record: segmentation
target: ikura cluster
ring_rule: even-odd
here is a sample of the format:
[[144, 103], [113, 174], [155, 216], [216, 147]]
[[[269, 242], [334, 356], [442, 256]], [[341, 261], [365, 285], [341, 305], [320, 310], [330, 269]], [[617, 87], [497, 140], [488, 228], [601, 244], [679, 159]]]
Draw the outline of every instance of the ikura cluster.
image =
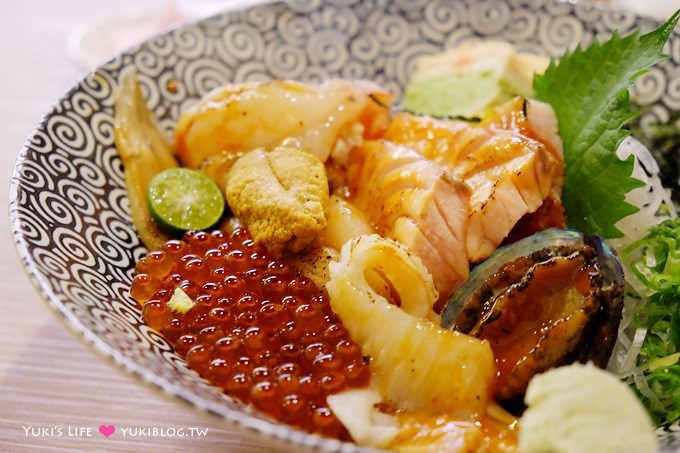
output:
[[[170, 240], [159, 250], [151, 252], [137, 264], [131, 290], [132, 297], [143, 305], [143, 316], [148, 325], [160, 331], [174, 346], [177, 353], [186, 358], [188, 366], [230, 395], [250, 403], [279, 420], [328, 437], [348, 438], [347, 432], [326, 404], [326, 396], [347, 388], [366, 386], [371, 373], [359, 345], [351, 340], [340, 320], [332, 311], [326, 293], [284, 261], [271, 258], [260, 244], [254, 242], [246, 230], [239, 227], [231, 234], [220, 232], [187, 232], [182, 240]], [[176, 288], [180, 288], [195, 302], [184, 315], [173, 310], [168, 304]]]

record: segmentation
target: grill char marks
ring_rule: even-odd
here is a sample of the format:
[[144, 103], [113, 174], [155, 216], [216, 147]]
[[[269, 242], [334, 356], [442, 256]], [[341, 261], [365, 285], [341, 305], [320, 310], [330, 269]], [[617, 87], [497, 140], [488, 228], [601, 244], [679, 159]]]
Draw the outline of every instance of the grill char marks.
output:
[[441, 295], [448, 295], [454, 287], [468, 278], [468, 258], [465, 250], [470, 192], [467, 185], [451, 174], [440, 164], [428, 160], [414, 150], [386, 141], [366, 142], [363, 147], [352, 151], [348, 173], [348, 180], [353, 203], [366, 213], [369, 221], [374, 224], [378, 232], [400, 242], [421, 258], [432, 275], [436, 286]]

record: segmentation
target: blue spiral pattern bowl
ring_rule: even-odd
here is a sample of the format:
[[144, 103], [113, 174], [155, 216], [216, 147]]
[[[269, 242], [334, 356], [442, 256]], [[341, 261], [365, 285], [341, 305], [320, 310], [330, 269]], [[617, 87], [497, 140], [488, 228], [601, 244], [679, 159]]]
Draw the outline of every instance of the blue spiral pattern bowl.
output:
[[[164, 391], [228, 421], [295, 446], [331, 451], [361, 451], [356, 445], [320, 438], [275, 422], [227, 396], [188, 369], [161, 335], [143, 323], [140, 308], [128, 293], [134, 263], [147, 252], [132, 227], [122, 165], [113, 143], [113, 97], [121, 73], [131, 66], [137, 70], [149, 107], [169, 134], [181, 112], [214, 87], [225, 83], [278, 78], [318, 81], [332, 77], [372, 79], [399, 95], [406, 83], [416, 58], [471, 40], [494, 39], [511, 42], [521, 50], [555, 57], [577, 44], [608, 37], [616, 28], [625, 34], [638, 27], [650, 30], [656, 23], [629, 13], [605, 10], [590, 5], [549, 0], [294, 0], [228, 12], [165, 33], [121, 54], [83, 78], [42, 118], [19, 154], [11, 184], [10, 216], [16, 246], [29, 276], [50, 306], [77, 335], [125, 370]], [[672, 58], [639, 79], [633, 93], [637, 103], [646, 106], [643, 123], [667, 123], [671, 112], [680, 108], [680, 37], [676, 31], [665, 50]], [[658, 431], [665, 448], [680, 448], [680, 437], [675, 426]]]

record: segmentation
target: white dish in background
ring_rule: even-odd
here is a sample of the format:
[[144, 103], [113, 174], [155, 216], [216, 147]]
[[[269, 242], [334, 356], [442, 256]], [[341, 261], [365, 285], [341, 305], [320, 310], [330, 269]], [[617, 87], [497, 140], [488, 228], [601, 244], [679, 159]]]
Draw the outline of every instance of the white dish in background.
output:
[[67, 49], [70, 57], [77, 65], [84, 69], [90, 69], [102, 63], [128, 48], [158, 34], [187, 22], [209, 16], [225, 10], [240, 8], [264, 2], [263, 0], [177, 0], [166, 1], [164, 5], [157, 2], [145, 2], [137, 7], [121, 12], [118, 16], [97, 18], [75, 29], [68, 38]]

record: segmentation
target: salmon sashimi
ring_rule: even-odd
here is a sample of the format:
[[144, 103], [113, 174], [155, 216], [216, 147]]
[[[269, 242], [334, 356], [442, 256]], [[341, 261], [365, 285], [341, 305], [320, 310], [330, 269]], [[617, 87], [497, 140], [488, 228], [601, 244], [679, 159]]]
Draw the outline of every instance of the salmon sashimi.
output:
[[523, 216], [537, 210], [551, 193], [559, 195], [562, 179], [561, 149], [544, 143], [522, 133], [530, 127], [522, 110], [513, 110], [504, 105], [505, 110], [492, 113], [492, 117], [476, 127], [462, 121], [447, 121], [401, 113], [396, 115], [384, 135], [384, 139], [410, 148], [429, 160], [443, 165], [452, 175], [465, 182], [471, 190], [466, 241], [466, 252], [471, 262], [478, 262], [490, 256]]
[[495, 108], [484, 120], [482, 124], [486, 127], [494, 127], [513, 130], [536, 140], [544, 145], [554, 158], [557, 165], [553, 174], [553, 185], [549, 195], [537, 210], [526, 214], [517, 222], [502, 244], [508, 244], [548, 228], [566, 228], [566, 222], [564, 208], [561, 202], [561, 192], [564, 180], [564, 169], [563, 144], [559, 135], [556, 115], [550, 105], [539, 101], [518, 97]]
[[432, 275], [434, 283], [441, 297], [448, 297], [452, 290], [468, 278], [469, 262], [466, 250], [466, 243], [470, 192], [468, 186], [453, 175], [442, 165], [427, 159], [413, 149], [382, 140], [367, 142], [351, 151], [347, 172], [350, 200], [365, 213], [368, 221], [375, 226], [376, 231], [403, 244], [421, 259]]
[[512, 130], [518, 132], [539, 142], [545, 146], [547, 151], [553, 156], [557, 165], [554, 175], [554, 183], [551, 198], [555, 201], [559, 201], [564, 178], [564, 168], [563, 145], [558, 133], [557, 118], [551, 106], [543, 102], [517, 97], [493, 109], [487, 117], [482, 121], [481, 126]]

